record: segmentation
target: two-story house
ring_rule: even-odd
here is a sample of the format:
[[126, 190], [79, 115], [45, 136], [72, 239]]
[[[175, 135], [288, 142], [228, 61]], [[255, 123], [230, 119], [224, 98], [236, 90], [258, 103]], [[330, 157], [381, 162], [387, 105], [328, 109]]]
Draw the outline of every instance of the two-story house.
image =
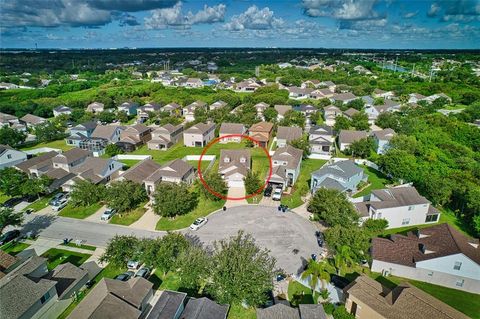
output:
[[308, 118], [309, 117], [317, 111], [317, 108], [310, 104], [301, 104], [293, 107], [293, 110], [299, 112]]
[[17, 165], [18, 164], [27, 160], [27, 154], [24, 152], [17, 150], [13, 149], [13, 148], [7, 145], [0, 145], [0, 169]]
[[204, 84], [202, 80], [198, 78], [188, 78], [184, 84], [185, 87], [188, 88], [200, 88], [204, 86]]
[[341, 130], [339, 134], [338, 141], [339, 147], [341, 151], [344, 151], [353, 143], [369, 137], [369, 136], [368, 132], [364, 131], [348, 130]]
[[371, 270], [383, 274], [384, 276], [391, 275], [420, 281], [477, 294], [480, 294], [480, 251], [479, 240], [468, 237], [447, 223], [436, 225], [410, 232], [405, 235], [395, 233], [388, 238], [373, 238], [371, 251], [372, 261]]
[[58, 154], [52, 158], [52, 167], [55, 169], [59, 168], [64, 170], [68, 172], [72, 172], [76, 167], [83, 163], [86, 159], [92, 155], [89, 151], [78, 148], [74, 148], [63, 153]]
[[171, 124], [167, 124], [163, 126], [156, 129], [152, 132], [152, 138], [147, 144], [148, 149], [155, 150], [165, 150], [169, 148], [175, 144], [181, 139], [183, 131], [183, 125], [177, 125], [175, 126]]
[[325, 124], [329, 126], [334, 126], [336, 122], [336, 117], [340, 115], [342, 115], [342, 111], [337, 107], [332, 105], [328, 106], [327, 106], [323, 108], [324, 114]]
[[401, 104], [400, 102], [395, 101], [387, 99], [385, 99], [383, 104], [379, 105], [375, 105], [367, 106], [365, 108], [365, 112], [368, 116], [369, 122], [370, 124], [374, 123], [380, 114], [387, 112], [395, 112], [400, 110]]
[[66, 143], [67, 145], [71, 145], [77, 147], [79, 147], [81, 141], [91, 137], [92, 134], [97, 125], [95, 121], [89, 121], [91, 122], [87, 122], [77, 125], [69, 130], [69, 132], [70, 136], [66, 138]]
[[220, 153], [220, 158], [218, 171], [221, 176], [227, 183], [229, 187], [244, 187], [244, 179], [251, 168], [251, 161], [250, 150], [246, 149], [222, 149]]
[[282, 187], [283, 190], [294, 185], [297, 180], [300, 173], [301, 162], [302, 162], [303, 151], [289, 145], [277, 149], [272, 157], [272, 175], [268, 183], [276, 187]]
[[330, 162], [325, 164], [319, 169], [311, 173], [311, 177], [310, 188], [312, 193], [314, 193], [320, 188], [335, 189], [348, 194], [351, 194], [357, 191], [357, 187], [360, 182], [366, 181], [368, 177], [364, 172], [362, 168], [356, 165], [353, 161], [345, 160], [346, 161]]
[[146, 143], [151, 140], [151, 128], [146, 126], [142, 124], [137, 124], [126, 127], [121, 133], [120, 136], [120, 140], [115, 144], [125, 151], [128, 152], [134, 151], [136, 148]]
[[292, 106], [290, 105], [280, 105], [276, 104], [278, 105], [274, 105], [274, 109], [277, 111], [277, 120], [278, 122], [284, 119], [285, 118], [285, 114], [289, 111], [292, 110]]
[[269, 104], [268, 104], [264, 102], [260, 102], [254, 105], [255, 110], [256, 108], [257, 113], [257, 117], [261, 119], [264, 119], [263, 113], [266, 109], [270, 107]]
[[394, 228], [432, 223], [438, 222], [440, 216], [440, 212], [432, 206], [429, 200], [419, 194], [417, 190], [412, 186], [401, 185], [393, 188], [373, 190], [371, 194], [366, 196], [362, 202], [355, 203], [356, 208], [363, 220], [370, 219], [385, 219], [389, 223], [388, 228]]
[[198, 109], [202, 108], [206, 109], [207, 108], [207, 104], [205, 102], [201, 101], [196, 101], [184, 107], [182, 112], [186, 122], [193, 122], [195, 119], [195, 110]]
[[327, 125], [316, 125], [310, 129], [309, 134], [309, 140], [310, 150], [312, 154], [329, 155], [334, 149], [334, 145], [335, 139], [334, 132], [332, 127]]
[[373, 131], [372, 134], [375, 144], [377, 149], [376, 150], [377, 154], [384, 154], [388, 149], [390, 140], [396, 135], [395, 131], [391, 128], [387, 128], [379, 131]]
[[273, 131], [273, 124], [269, 122], [258, 122], [260, 123], [253, 124], [249, 129], [249, 136], [253, 138], [257, 143], [254, 143], [256, 147], [258, 143], [258, 146], [263, 147], [267, 147], [269, 142], [271, 139]]
[[[246, 134], [246, 128], [243, 124], [239, 123], [222, 123], [219, 130], [219, 136], [220, 138], [219, 143], [223, 144], [232, 142], [239, 143], [241, 142], [242, 138], [242, 137], [238, 135], [242, 135]], [[236, 135], [234, 136], [228, 136], [230, 135]]]
[[302, 138], [303, 132], [301, 128], [299, 127], [295, 127], [279, 126], [277, 129], [276, 140], [277, 138], [277, 146], [279, 147], [283, 147], [287, 146], [287, 144], [295, 140]]
[[215, 135], [215, 129], [216, 127], [214, 123], [198, 123], [184, 131], [183, 134], [184, 145], [188, 147], [203, 147], [207, 145], [210, 141], [214, 139]]
[[376, 88], [373, 92], [372, 95], [374, 98], [378, 98], [391, 99], [395, 97], [395, 93], [392, 91], [387, 91]]
[[73, 172], [76, 176], [70, 179], [62, 185], [62, 190], [68, 192], [72, 191], [75, 184], [78, 180], [87, 180], [95, 184], [105, 184], [115, 179], [119, 176], [120, 172], [123, 167], [122, 163], [112, 159], [108, 159], [95, 157], [88, 157], [82, 164], [74, 168]]
[[152, 113], [156, 113], [160, 111], [161, 109], [161, 105], [156, 103], [148, 103], [137, 109], [137, 123], [143, 123], [147, 121]]
[[344, 105], [357, 99], [357, 96], [350, 92], [345, 92], [347, 93], [340, 93], [333, 95], [330, 99], [332, 103], [339, 102], [340, 102]]

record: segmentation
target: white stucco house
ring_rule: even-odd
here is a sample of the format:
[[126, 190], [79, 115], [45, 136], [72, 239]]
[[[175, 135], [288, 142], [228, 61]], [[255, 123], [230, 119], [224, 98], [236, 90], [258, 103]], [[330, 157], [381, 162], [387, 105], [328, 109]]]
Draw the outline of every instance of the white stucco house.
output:
[[411, 279], [478, 294], [480, 293], [480, 253], [479, 240], [468, 237], [446, 223], [420, 229], [414, 232], [410, 232], [405, 235], [397, 234], [392, 235], [388, 238], [373, 238], [371, 251], [372, 261], [371, 270], [381, 273], [385, 276], [392, 275]]
[[22, 162], [27, 160], [27, 154], [24, 152], [17, 150], [14, 149], [7, 145], [0, 145], [0, 169], [2, 169], [8, 167], [14, 166]]

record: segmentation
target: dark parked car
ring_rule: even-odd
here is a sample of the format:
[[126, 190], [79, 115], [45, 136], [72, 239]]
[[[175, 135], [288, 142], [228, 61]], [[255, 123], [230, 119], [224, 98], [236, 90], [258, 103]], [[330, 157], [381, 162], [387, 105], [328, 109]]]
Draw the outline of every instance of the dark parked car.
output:
[[142, 267], [135, 275], [134, 277], [140, 277], [147, 278], [150, 274], [150, 269], [145, 267]]
[[114, 280], [127, 281], [134, 276], [134, 272], [130, 271], [126, 271], [128, 272], [125, 272], [121, 274], [116, 276]]
[[340, 289], [342, 289], [346, 287], [350, 282], [347, 278], [343, 277], [334, 274], [332, 275], [331, 276], [331, 283], [336, 287]]
[[266, 197], [270, 197], [272, 193], [273, 188], [271, 187], [273, 186], [269, 185], [265, 188], [264, 192], [264, 196]]
[[16, 206], [18, 204], [23, 201], [23, 198], [19, 197], [15, 197], [7, 200], [3, 203], [3, 207], [12, 208]]
[[18, 230], [13, 230], [7, 232], [0, 237], [0, 246], [5, 244], [11, 241], [20, 236], [20, 231]]
[[320, 247], [323, 247], [324, 243], [324, 238], [323, 233], [319, 232], [321, 231], [316, 231], [315, 236], [316, 234], [317, 240], [317, 242]]

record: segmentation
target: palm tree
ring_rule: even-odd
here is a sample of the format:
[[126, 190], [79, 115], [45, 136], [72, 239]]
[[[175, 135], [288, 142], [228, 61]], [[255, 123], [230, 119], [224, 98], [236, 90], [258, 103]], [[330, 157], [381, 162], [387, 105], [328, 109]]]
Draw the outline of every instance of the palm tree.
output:
[[0, 234], [2, 233], [4, 229], [8, 226], [19, 226], [22, 224], [23, 220], [23, 213], [21, 212], [14, 212], [13, 209], [9, 208], [1, 207], [0, 210]]
[[333, 264], [336, 269], [337, 273], [337, 275], [341, 275], [345, 273], [348, 268], [354, 266], [355, 262], [352, 256], [352, 251], [350, 247], [344, 245], [339, 249], [335, 255], [333, 260]]
[[335, 268], [326, 260], [323, 260], [318, 262], [310, 259], [307, 266], [307, 269], [302, 273], [301, 278], [305, 280], [305, 279], [309, 278], [310, 283], [310, 287], [312, 290], [312, 298], [314, 294], [316, 286], [320, 282], [322, 289], [326, 289], [325, 282], [330, 282], [330, 274], [335, 272]]

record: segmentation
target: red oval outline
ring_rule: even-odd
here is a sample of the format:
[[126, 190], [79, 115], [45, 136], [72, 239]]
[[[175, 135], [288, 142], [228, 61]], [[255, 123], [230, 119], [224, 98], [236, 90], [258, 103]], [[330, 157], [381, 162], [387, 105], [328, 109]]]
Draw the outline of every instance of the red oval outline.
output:
[[[227, 200], [244, 200], [255, 196], [261, 193], [267, 186], [271, 178], [272, 174], [272, 159], [266, 147], [260, 146], [259, 141], [247, 135], [239, 134], [229, 134], [214, 139], [205, 146], [200, 156], [198, 163], [198, 173], [200, 180], [203, 185], [210, 193], [219, 198]], [[255, 143], [258, 147], [262, 148], [266, 155], [269, 161], [269, 171], [268, 176], [265, 182], [255, 193], [251, 194], [241, 197], [231, 197], [225, 196], [211, 189], [205, 181], [202, 174], [201, 167], [202, 158], [211, 146], [225, 138], [229, 138], [231, 137], [241, 137], [241, 139], [246, 139], [250, 140]]]

